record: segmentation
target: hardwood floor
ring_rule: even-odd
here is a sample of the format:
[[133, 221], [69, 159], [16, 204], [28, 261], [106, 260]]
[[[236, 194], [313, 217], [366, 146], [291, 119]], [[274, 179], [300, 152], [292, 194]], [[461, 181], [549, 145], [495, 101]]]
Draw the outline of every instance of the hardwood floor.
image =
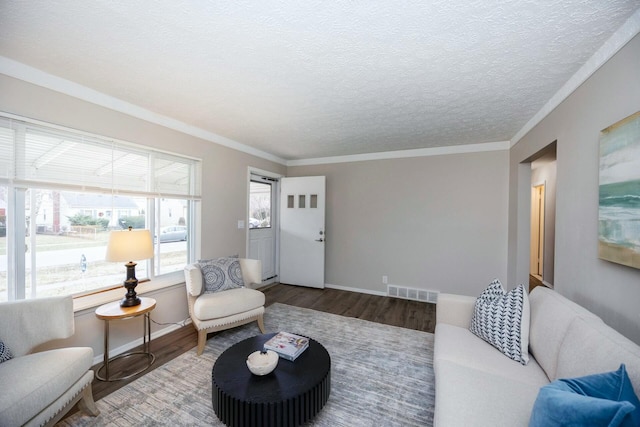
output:
[[[360, 319], [434, 333], [436, 304], [426, 303], [331, 289], [317, 289], [278, 284], [260, 289], [265, 293], [267, 307], [277, 302]], [[139, 377], [164, 364], [194, 347], [197, 341], [197, 335], [192, 325], [188, 325], [151, 342], [152, 350], [156, 358], [151, 368], [143, 373], [130, 379], [111, 382], [105, 382], [94, 379], [92, 385], [94, 397], [96, 401], [113, 392]], [[134, 371], [140, 366], [135, 359], [122, 358], [109, 365], [111, 375]], [[97, 370], [101, 365], [95, 365], [92, 369]]]
[[316, 289], [278, 284], [264, 290], [267, 306], [277, 302], [316, 310], [375, 322], [433, 333], [435, 326], [435, 304], [372, 295], [333, 289]]

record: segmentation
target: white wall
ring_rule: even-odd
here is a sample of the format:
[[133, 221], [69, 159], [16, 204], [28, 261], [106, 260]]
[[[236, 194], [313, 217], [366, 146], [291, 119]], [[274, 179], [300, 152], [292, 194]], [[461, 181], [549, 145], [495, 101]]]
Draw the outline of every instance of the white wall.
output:
[[288, 176], [325, 175], [327, 180], [326, 240], [326, 284], [377, 293], [386, 293], [386, 285], [382, 285], [382, 275], [387, 275], [390, 284], [448, 292], [476, 295], [495, 277], [506, 282], [508, 150], [500, 151], [305, 166], [289, 167]]
[[[247, 207], [247, 172], [249, 166], [284, 175], [286, 171], [285, 166], [234, 150], [68, 96], [0, 74], [0, 111], [6, 112], [59, 125], [135, 143], [157, 147], [161, 149], [202, 159], [202, 185], [200, 252], [198, 256], [205, 258], [235, 254], [245, 256], [246, 229], [237, 229], [237, 221], [246, 219]], [[179, 322], [188, 317], [184, 284], [144, 295], [156, 298], [158, 304], [151, 317], [160, 323]], [[92, 309], [79, 312], [76, 316], [76, 334], [72, 339], [73, 345], [84, 345], [93, 347], [95, 356], [103, 353], [103, 323], [96, 319]], [[111, 338], [111, 347], [116, 348], [141, 338], [142, 325], [126, 326], [127, 322], [114, 322]], [[152, 324], [152, 330], [155, 335], [162, 329], [171, 327]]]
[[640, 270], [598, 259], [598, 232], [599, 134], [602, 129], [640, 110], [640, 36], [636, 36], [610, 60], [516, 144], [510, 151], [509, 250], [509, 276], [511, 281], [524, 280], [523, 260], [528, 263], [528, 229], [522, 226], [529, 213], [528, 198], [522, 197], [523, 181], [529, 179], [522, 163], [526, 159], [557, 139], [557, 191], [556, 202], [555, 271], [554, 280], [555, 290], [596, 313], [607, 323], [635, 342], [640, 343]]

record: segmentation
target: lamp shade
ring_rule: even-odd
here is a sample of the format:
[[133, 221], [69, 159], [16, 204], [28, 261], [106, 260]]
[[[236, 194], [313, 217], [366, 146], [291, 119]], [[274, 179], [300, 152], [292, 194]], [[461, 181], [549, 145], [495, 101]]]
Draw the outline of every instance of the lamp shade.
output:
[[105, 260], [114, 262], [123, 261], [134, 261], [148, 259], [153, 256], [153, 245], [150, 231], [145, 229], [128, 229], [130, 230], [114, 231], [110, 232], [106, 253]]

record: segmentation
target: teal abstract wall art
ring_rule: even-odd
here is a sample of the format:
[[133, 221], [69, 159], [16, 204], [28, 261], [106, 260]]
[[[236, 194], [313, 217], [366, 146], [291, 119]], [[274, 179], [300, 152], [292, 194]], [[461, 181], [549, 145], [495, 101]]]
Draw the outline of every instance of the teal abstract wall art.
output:
[[640, 269], [640, 111], [601, 131], [600, 139], [599, 190], [599, 241], [598, 250], [599, 258]]

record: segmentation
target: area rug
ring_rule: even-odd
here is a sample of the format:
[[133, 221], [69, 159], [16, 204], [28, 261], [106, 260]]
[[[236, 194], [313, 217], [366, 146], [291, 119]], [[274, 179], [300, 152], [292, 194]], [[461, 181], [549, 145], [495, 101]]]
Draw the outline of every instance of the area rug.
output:
[[[319, 414], [307, 425], [327, 427], [344, 426], [432, 426], [435, 390], [433, 368], [433, 334], [276, 303], [266, 308], [265, 327], [269, 332], [285, 331], [307, 335], [324, 345], [331, 356], [331, 392], [328, 402]], [[195, 348], [96, 402], [101, 414], [94, 418], [78, 413], [60, 422], [59, 426], [222, 426], [212, 409], [211, 396], [211, 371], [216, 358], [227, 348], [237, 342], [261, 333], [255, 323], [222, 332], [210, 338], [202, 356], [197, 358]]]

